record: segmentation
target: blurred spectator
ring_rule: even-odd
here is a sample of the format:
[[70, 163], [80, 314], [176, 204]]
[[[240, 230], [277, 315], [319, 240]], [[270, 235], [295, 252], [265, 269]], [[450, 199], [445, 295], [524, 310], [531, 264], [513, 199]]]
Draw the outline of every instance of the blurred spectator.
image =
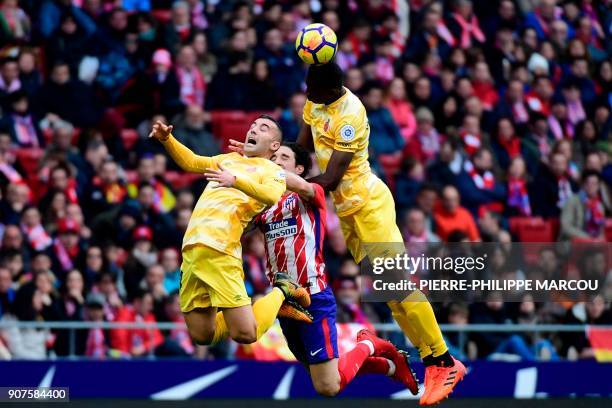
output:
[[0, 126], [8, 132], [11, 136], [12, 142], [20, 147], [30, 147], [37, 148], [43, 145], [42, 137], [38, 126], [38, 122], [30, 110], [30, 105], [28, 97], [25, 91], [22, 90], [11, 93], [8, 97], [10, 107]]
[[188, 105], [185, 109], [185, 113], [176, 119], [173, 135], [182, 143], [198, 154], [206, 156], [213, 156], [220, 153], [218, 142], [214, 138], [212, 134], [205, 129], [206, 114], [200, 105]]
[[[591, 296], [589, 301], [575, 304], [567, 313], [563, 322], [569, 324], [612, 325], [612, 315], [609, 307], [601, 295]], [[562, 355], [566, 355], [569, 359], [584, 358], [594, 359], [594, 352], [587, 339], [585, 333], [581, 332], [575, 333], [566, 333], [562, 335]]]
[[416, 123], [417, 125], [415, 134], [411, 139], [406, 149], [407, 153], [426, 165], [431, 163], [440, 150], [440, 146], [443, 136], [439, 134], [437, 130], [434, 126], [434, 117], [431, 111], [425, 107], [421, 107], [416, 112]]
[[561, 217], [561, 226], [560, 239], [590, 238], [600, 240], [605, 240], [605, 231], [606, 209], [600, 191], [600, 185], [601, 181], [598, 173], [591, 171], [585, 171], [582, 177], [582, 187], [580, 191], [569, 198], [562, 208]]
[[333, 290], [336, 297], [337, 305], [337, 314], [336, 321], [339, 323], [347, 323], [352, 322], [368, 326], [373, 323], [377, 323], [379, 319], [369, 303], [364, 303], [360, 304], [359, 299], [359, 291], [358, 284], [355, 277], [345, 276], [340, 276], [333, 282]]
[[385, 103], [399, 129], [405, 144], [409, 142], [416, 130], [416, 120], [412, 110], [412, 108], [406, 96], [406, 90], [404, 81], [400, 78], [394, 78], [387, 87], [385, 97], [386, 103]]
[[197, 68], [197, 58], [196, 53], [193, 47], [189, 45], [181, 46], [177, 56], [176, 73], [178, 79], [180, 96], [181, 102], [186, 105], [193, 105], [204, 106], [206, 83], [203, 74]]
[[461, 196], [462, 203], [476, 218], [485, 211], [503, 212], [503, 205], [506, 195], [505, 187], [500, 182], [496, 180], [492, 171], [493, 163], [492, 153], [487, 149], [482, 148], [476, 151], [473, 156], [472, 160], [465, 161], [463, 171], [457, 176], [456, 185]]
[[[68, 321], [82, 321], [84, 317], [85, 295], [85, 289], [83, 275], [77, 270], [73, 268], [66, 276], [63, 287], [60, 289], [61, 297], [59, 301], [59, 320]], [[82, 355], [85, 353], [86, 339], [87, 332], [84, 330], [74, 330], [74, 342], [71, 346], [71, 335], [69, 330], [57, 330], [56, 334], [57, 336], [54, 345], [54, 350], [58, 356], [77, 355]]]
[[437, 204], [434, 210], [434, 218], [436, 226], [436, 232], [442, 241], [447, 241], [450, 234], [455, 231], [460, 231], [466, 234], [470, 241], [480, 241], [480, 236], [473, 217], [468, 210], [460, 205], [460, 196], [458, 190], [453, 186], [447, 186], [442, 190], [441, 199], [441, 203]]
[[507, 194], [506, 210], [509, 215], [528, 216], [532, 215], [531, 201], [528, 192], [527, 171], [525, 161], [522, 157], [518, 156], [513, 158], [508, 167]]
[[[110, 347], [109, 332], [99, 327], [88, 329], [85, 347], [85, 356], [98, 359], [104, 359], [108, 354]], [[85, 310], [85, 320], [92, 322], [104, 322], [105, 320], [104, 312], [105, 300], [104, 296], [99, 293], [91, 293], [86, 297]]]
[[550, 156], [548, 165], [541, 163], [536, 176], [529, 187], [529, 194], [532, 199], [533, 213], [544, 217], [554, 217], [559, 216], [561, 210], [572, 195], [575, 189], [574, 184], [568, 173], [568, 164], [566, 156], [560, 153], [553, 153]]
[[394, 120], [389, 110], [383, 104], [383, 91], [380, 85], [374, 83], [367, 85], [367, 89], [363, 89], [363, 101], [367, 112], [371, 133], [378, 136], [370, 140], [370, 146], [375, 155], [398, 155], [404, 146], [404, 141]]
[[94, 95], [92, 88], [79, 80], [72, 79], [68, 64], [58, 60], [51, 69], [50, 80], [41, 86], [36, 96], [37, 108], [37, 113], [41, 116], [55, 114], [64, 119], [78, 126], [90, 126], [95, 125], [101, 116], [101, 112], [97, 100]]
[[306, 102], [306, 97], [303, 93], [299, 92], [292, 95], [289, 101], [288, 107], [282, 112], [279, 122], [283, 135], [283, 140], [289, 142], [296, 142], [300, 130], [303, 108]]
[[63, 218], [58, 221], [57, 237], [53, 240], [52, 248], [53, 270], [63, 279], [66, 273], [75, 267], [82, 264], [83, 260], [84, 252], [79, 239], [80, 226], [73, 220]]
[[[113, 348], [136, 357], [145, 355], [151, 352], [164, 341], [161, 333], [158, 328], [148, 329], [123, 329], [115, 329], [111, 331], [111, 344]], [[118, 310], [117, 315], [114, 321], [119, 322], [130, 322], [157, 323], [153, 312], [153, 297], [150, 293], [140, 290], [133, 294], [131, 305], [124, 306]]]
[[414, 208], [407, 211], [404, 217], [404, 226], [402, 233], [404, 241], [407, 245], [411, 243], [435, 243], [440, 241], [440, 238], [426, 228], [426, 224], [425, 213], [420, 208]]
[[157, 262], [157, 255], [152, 242], [153, 236], [151, 228], [143, 225], [135, 227], [132, 235], [133, 247], [125, 264], [126, 275], [124, 277], [124, 283], [129, 297], [136, 293], [139, 287], [141, 282], [145, 276], [147, 270]]
[[15, 300], [16, 295], [16, 291], [13, 286], [13, 282], [11, 274], [9, 270], [3, 267], [0, 267], [0, 317], [5, 314], [12, 312], [12, 305]]
[[180, 285], [181, 275], [179, 257], [179, 252], [174, 248], [167, 248], [162, 250], [160, 256], [160, 262], [164, 272], [164, 276], [163, 285], [166, 293], [171, 293], [179, 291]]

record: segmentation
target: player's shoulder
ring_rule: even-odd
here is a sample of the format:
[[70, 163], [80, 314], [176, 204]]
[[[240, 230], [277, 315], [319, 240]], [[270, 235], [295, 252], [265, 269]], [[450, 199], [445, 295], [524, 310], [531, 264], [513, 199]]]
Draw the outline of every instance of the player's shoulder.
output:
[[345, 98], [342, 104], [339, 108], [339, 114], [343, 116], [357, 116], [365, 114], [365, 108], [359, 97], [350, 91], [349, 89], [345, 88], [346, 93]]

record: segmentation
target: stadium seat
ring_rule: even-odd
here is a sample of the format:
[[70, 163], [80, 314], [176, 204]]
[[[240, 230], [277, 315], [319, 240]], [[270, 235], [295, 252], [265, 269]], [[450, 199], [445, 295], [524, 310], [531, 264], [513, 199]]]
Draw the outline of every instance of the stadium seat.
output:
[[171, 18], [171, 11], [166, 9], [160, 9], [156, 10], [151, 10], [151, 15], [161, 24], [163, 24], [169, 22]]
[[137, 141], [139, 136], [136, 130], [134, 129], [123, 129], [121, 132], [121, 138], [123, 143], [124, 149], [129, 150], [133, 148]]
[[606, 241], [608, 242], [612, 242], [612, 218], [607, 218], [609, 219], [606, 219], [605, 229], [605, 233]]
[[187, 173], [175, 171], [168, 171], [165, 176], [165, 181], [170, 184], [175, 191], [180, 190], [186, 188], [190, 188], [193, 183], [194, 182], [199, 179], [203, 179], [205, 177], [201, 174]]
[[43, 149], [37, 148], [21, 148], [16, 150], [16, 156], [18, 161], [29, 179], [36, 179], [39, 164], [44, 153]]
[[252, 121], [262, 114], [271, 114], [268, 112], [255, 112], [233, 111], [211, 111], [211, 123], [213, 135], [216, 137], [220, 144], [223, 152], [228, 152], [229, 139], [243, 140], [246, 132]]

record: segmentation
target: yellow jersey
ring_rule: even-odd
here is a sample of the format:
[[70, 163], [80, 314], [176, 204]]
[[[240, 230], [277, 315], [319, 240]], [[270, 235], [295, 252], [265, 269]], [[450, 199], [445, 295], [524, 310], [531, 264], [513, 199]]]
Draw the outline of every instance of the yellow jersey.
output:
[[309, 100], [305, 104], [303, 115], [304, 122], [311, 127], [317, 161], [321, 171], [325, 172], [333, 150], [355, 153], [352, 160], [336, 190], [331, 193], [338, 216], [344, 216], [349, 215], [357, 211], [367, 203], [370, 197], [370, 192], [376, 183], [381, 181], [372, 173], [368, 160], [368, 149], [370, 129], [365, 108], [357, 96], [345, 87], [345, 94], [329, 105], [321, 104], [316, 104]]
[[183, 239], [182, 248], [184, 249], [193, 245], [205, 245], [228, 255], [242, 259], [241, 237], [246, 226], [253, 218], [267, 207], [279, 201], [286, 189], [285, 172], [269, 159], [246, 157], [234, 152], [211, 157], [196, 155], [171, 137], [163, 143], [174, 160], [185, 170], [202, 173], [209, 168], [219, 169], [219, 165], [231, 172], [237, 179], [233, 188], [217, 187], [217, 182], [209, 182], [197, 202], [193, 212]]

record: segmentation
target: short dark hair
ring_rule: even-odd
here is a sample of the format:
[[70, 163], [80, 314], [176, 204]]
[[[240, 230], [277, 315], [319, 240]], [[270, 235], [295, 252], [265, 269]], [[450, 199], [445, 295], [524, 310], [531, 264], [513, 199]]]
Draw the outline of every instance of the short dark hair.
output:
[[281, 127], [279, 123], [275, 118], [268, 114], [261, 114], [255, 119], [266, 119], [272, 121], [276, 127], [279, 133], [279, 141], [282, 141], [282, 131]]
[[343, 71], [335, 62], [328, 62], [330, 63], [319, 65], [312, 65], [309, 67], [306, 79], [308, 86], [313, 88], [330, 90], [341, 89], [343, 85]]
[[307, 175], [312, 167], [312, 161], [309, 152], [305, 148], [298, 144], [293, 142], [286, 142], [281, 145], [290, 148], [294, 152], [295, 156], [296, 166], [301, 165], [304, 169], [302, 176]]
[[601, 175], [599, 172], [592, 170], [585, 170], [582, 175], [581, 179], [582, 183], [586, 182], [587, 179], [591, 177], [595, 177], [599, 180], [597, 181], [601, 181]]

